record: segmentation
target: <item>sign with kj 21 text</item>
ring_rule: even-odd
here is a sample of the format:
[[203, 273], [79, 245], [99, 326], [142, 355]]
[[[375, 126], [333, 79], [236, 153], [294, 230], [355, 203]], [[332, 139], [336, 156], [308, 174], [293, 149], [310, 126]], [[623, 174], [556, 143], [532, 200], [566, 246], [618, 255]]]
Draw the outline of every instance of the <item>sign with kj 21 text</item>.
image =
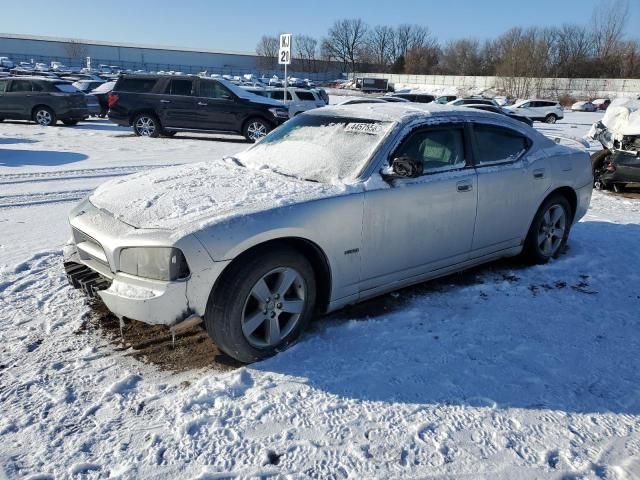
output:
[[291, 40], [292, 34], [280, 34], [280, 44], [278, 56], [278, 63], [287, 65], [291, 63]]

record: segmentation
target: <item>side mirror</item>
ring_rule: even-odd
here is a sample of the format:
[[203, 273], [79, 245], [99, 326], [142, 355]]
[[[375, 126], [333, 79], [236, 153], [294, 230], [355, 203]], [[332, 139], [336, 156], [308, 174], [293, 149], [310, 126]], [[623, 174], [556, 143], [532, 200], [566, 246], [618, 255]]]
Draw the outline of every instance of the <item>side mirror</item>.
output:
[[400, 178], [415, 178], [421, 176], [423, 173], [423, 164], [415, 159], [405, 155], [400, 157], [394, 158], [389, 172], [383, 172], [383, 175]]

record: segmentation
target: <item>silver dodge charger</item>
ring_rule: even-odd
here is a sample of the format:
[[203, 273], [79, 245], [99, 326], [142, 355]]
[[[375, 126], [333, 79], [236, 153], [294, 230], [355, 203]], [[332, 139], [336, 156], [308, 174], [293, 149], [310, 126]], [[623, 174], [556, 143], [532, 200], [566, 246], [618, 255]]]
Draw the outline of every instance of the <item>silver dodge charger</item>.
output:
[[65, 249], [65, 268], [71, 285], [99, 298], [118, 317], [177, 328], [202, 322], [219, 348], [238, 361], [252, 362], [274, 354], [296, 341], [314, 316], [388, 292], [503, 257], [521, 255], [533, 263], [545, 263], [562, 252], [572, 225], [586, 213], [591, 197], [593, 181], [588, 153], [558, 144], [523, 123], [494, 113], [434, 104], [363, 104], [322, 108], [298, 115], [237, 156], [139, 173], [105, 183], [69, 213], [73, 239]]

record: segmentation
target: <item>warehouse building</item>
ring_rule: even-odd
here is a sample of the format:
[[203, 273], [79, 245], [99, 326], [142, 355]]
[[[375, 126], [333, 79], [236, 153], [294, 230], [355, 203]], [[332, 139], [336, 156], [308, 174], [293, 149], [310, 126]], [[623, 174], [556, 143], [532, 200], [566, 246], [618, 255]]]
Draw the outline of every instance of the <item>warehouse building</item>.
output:
[[[280, 69], [272, 70], [261, 68], [260, 57], [252, 52], [239, 52], [119, 43], [90, 40], [0, 33], [0, 56], [7, 56], [15, 62], [40, 62], [48, 64], [52, 61], [58, 61], [70, 67], [85, 66], [87, 57], [91, 58], [92, 68], [101, 65], [114, 65], [123, 69], [153, 71], [171, 71], [187, 73], [205, 72], [218, 74], [241, 75], [249, 73], [270, 75], [275, 74], [283, 75]], [[336, 72], [320, 74], [304, 73], [304, 76], [321, 80], [335, 76]]]

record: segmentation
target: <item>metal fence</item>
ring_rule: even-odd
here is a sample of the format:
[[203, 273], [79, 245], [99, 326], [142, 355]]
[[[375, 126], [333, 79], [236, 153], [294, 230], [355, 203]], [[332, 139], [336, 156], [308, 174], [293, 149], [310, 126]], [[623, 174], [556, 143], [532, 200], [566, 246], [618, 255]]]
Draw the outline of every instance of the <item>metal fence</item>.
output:
[[[201, 73], [237, 76], [248, 74], [270, 77], [274, 75], [283, 77], [283, 70], [235, 67], [231, 66], [219, 67], [203, 65], [186, 65], [167, 63], [137, 62], [102, 59], [91, 57], [91, 66], [96, 68], [100, 65], [113, 65], [124, 70], [143, 70], [149, 72], [170, 71], [191, 74]], [[48, 65], [53, 61], [62, 62], [65, 66], [75, 69], [86, 67], [85, 63], [77, 59], [52, 56], [11, 54], [0, 52], [0, 56], [8, 56], [16, 64], [20, 62], [39, 63], [44, 63]], [[306, 78], [315, 81], [328, 81], [343, 77], [339, 71], [318, 72], [308, 72], [288, 70], [288, 76]]]
[[562, 95], [569, 95], [582, 98], [604, 96], [640, 96], [640, 79], [555, 78], [498, 77], [494, 76], [463, 76], [441, 75], [419, 75], [372, 73], [356, 73], [356, 77], [384, 78], [394, 85], [402, 85], [427, 88], [448, 87], [456, 88], [463, 94], [485, 90], [492, 90], [517, 97], [535, 96], [542, 98], [557, 98]]

